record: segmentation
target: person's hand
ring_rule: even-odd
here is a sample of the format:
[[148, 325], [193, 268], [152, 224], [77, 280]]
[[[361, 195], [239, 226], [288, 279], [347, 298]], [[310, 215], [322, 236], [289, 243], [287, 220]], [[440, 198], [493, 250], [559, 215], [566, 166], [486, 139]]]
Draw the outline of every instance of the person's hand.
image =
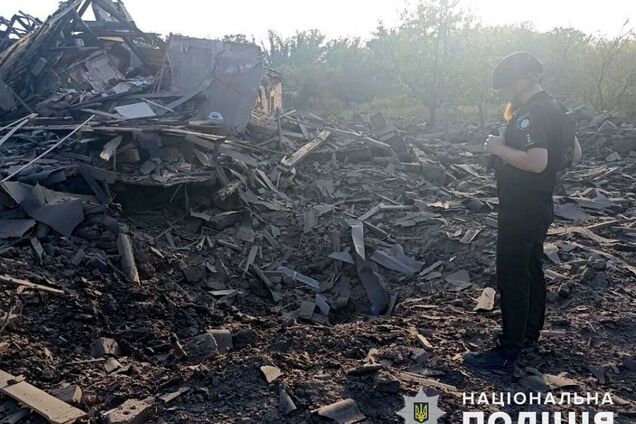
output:
[[502, 136], [489, 135], [484, 144], [484, 149], [488, 152], [492, 154], [497, 155], [501, 148], [504, 144], [504, 137]]

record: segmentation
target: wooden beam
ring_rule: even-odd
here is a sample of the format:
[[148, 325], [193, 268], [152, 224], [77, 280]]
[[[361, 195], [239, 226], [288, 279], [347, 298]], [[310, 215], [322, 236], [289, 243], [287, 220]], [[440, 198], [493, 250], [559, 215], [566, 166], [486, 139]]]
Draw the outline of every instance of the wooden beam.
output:
[[331, 133], [330, 131], [321, 131], [318, 137], [312, 141], [306, 144], [299, 149], [291, 155], [285, 157], [281, 160], [281, 164], [287, 168], [291, 168], [297, 165], [303, 160], [312, 152], [325, 143], [325, 142]]
[[0, 283], [11, 284], [16, 286], [20, 286], [36, 290], [42, 291], [53, 294], [64, 294], [63, 290], [41, 285], [33, 283], [29, 281], [12, 277], [7, 275], [0, 274]]
[[26, 118], [15, 126], [4, 136], [0, 140], [0, 147], [5, 142], [17, 131], [26, 124], [29, 120], [29, 118]]

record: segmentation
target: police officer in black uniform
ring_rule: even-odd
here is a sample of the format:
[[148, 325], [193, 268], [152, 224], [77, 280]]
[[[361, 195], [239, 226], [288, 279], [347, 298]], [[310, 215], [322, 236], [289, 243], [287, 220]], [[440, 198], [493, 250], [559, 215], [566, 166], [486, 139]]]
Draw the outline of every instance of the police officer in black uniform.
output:
[[[517, 357], [524, 348], [536, 346], [544, 323], [546, 300], [546, 287], [542, 267], [543, 245], [549, 227], [553, 219], [553, 205], [552, 196], [560, 161], [556, 156], [562, 152], [557, 147], [562, 141], [562, 127], [565, 117], [564, 108], [541, 87], [543, 64], [529, 52], [516, 52], [505, 57], [497, 66], [493, 75], [493, 87], [501, 91], [510, 101], [507, 127], [503, 136], [489, 136], [484, 147], [495, 159], [495, 173], [499, 202], [497, 248], [497, 286], [499, 291], [503, 323], [503, 333], [496, 348], [483, 352], [467, 352], [463, 362], [474, 367], [512, 372]], [[578, 160], [581, 155], [580, 145], [574, 138], [573, 159]]]

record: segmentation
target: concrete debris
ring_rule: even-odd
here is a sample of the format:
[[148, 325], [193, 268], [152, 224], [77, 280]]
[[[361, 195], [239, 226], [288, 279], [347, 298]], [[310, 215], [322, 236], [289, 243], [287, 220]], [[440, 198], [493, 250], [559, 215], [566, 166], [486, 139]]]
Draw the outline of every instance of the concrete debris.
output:
[[206, 360], [206, 359], [219, 353], [219, 348], [215, 337], [209, 333], [203, 333], [191, 339], [184, 345], [184, 349], [190, 362], [196, 363], [200, 363]]
[[148, 421], [152, 415], [154, 407], [151, 402], [133, 399], [128, 399], [118, 407], [108, 411], [103, 414], [104, 421], [108, 424], [140, 424]]
[[472, 309], [475, 311], [491, 311], [494, 307], [496, 291], [492, 287], [484, 288], [480, 296], [477, 300], [477, 305]]
[[122, 364], [117, 359], [110, 357], [112, 358], [107, 358], [105, 362], [104, 363], [104, 368], [108, 373], [112, 373], [122, 368]]
[[122, 354], [122, 350], [116, 340], [111, 338], [101, 337], [96, 339], [91, 346], [91, 353], [95, 356], [105, 356], [107, 355], [118, 356]]
[[82, 399], [82, 392], [81, 388], [77, 385], [70, 385], [53, 390], [51, 394], [64, 402], [69, 403], [75, 405], [79, 405]]
[[281, 370], [278, 368], [273, 366], [265, 365], [266, 366], [261, 366], [260, 369], [264, 376], [268, 384], [272, 383], [274, 381], [279, 378], [282, 374]]
[[213, 336], [216, 342], [219, 352], [223, 353], [231, 351], [233, 348], [233, 341], [231, 332], [229, 330], [221, 329], [214, 329], [212, 330], [208, 330], [207, 333]]

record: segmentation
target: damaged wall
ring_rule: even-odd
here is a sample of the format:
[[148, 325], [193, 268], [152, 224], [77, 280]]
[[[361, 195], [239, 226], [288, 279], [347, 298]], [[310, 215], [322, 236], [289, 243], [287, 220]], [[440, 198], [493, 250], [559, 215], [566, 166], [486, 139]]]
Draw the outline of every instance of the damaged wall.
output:
[[224, 118], [225, 125], [234, 132], [242, 132], [246, 126], [257, 99], [260, 84], [265, 74], [261, 49], [254, 44], [225, 43], [219, 40], [209, 40], [171, 35], [167, 47], [167, 56], [172, 76], [172, 89], [181, 92], [189, 92], [208, 86], [203, 92], [206, 98], [199, 104], [198, 117], [205, 120], [211, 112], [220, 112]]
[[281, 77], [277, 72], [271, 69], [267, 69], [265, 77], [263, 79], [259, 88], [257, 101], [253, 111], [252, 116], [260, 120], [267, 120], [268, 117], [275, 116], [276, 113], [283, 110], [283, 90]]

